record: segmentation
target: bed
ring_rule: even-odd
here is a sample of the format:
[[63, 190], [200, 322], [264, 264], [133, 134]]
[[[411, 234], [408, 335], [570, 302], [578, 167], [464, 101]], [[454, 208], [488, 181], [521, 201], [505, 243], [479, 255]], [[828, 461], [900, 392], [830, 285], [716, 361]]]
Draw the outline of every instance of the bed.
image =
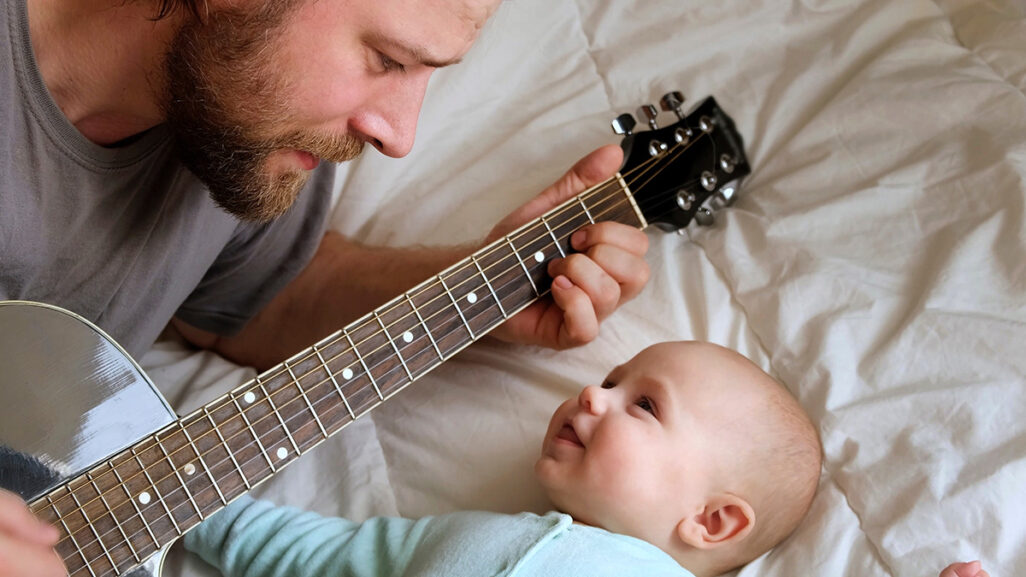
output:
[[[616, 141], [608, 121], [677, 89], [694, 102], [713, 94], [744, 136], [753, 170], [736, 203], [707, 227], [691, 226], [681, 235], [650, 231], [652, 280], [643, 293], [605, 323], [596, 342], [560, 353], [483, 340], [469, 348], [253, 491], [276, 502], [359, 519], [375, 515], [419, 516], [461, 509], [545, 511], [547, 504], [530, 473], [550, 411], [562, 400], [649, 344], [666, 339], [705, 339], [740, 350], [787, 384], [810, 413], [822, 436], [826, 461], [818, 494], [806, 521], [783, 545], [739, 571], [740, 576], [831, 575], [932, 576], [951, 561], [981, 559], [993, 576], [1026, 575], [1026, 6], [1019, 0], [855, 0], [646, 2], [642, 0], [512, 0], [504, 2], [463, 64], [437, 73], [429, 87], [414, 151], [401, 161], [370, 153], [339, 170], [339, 191], [330, 226], [365, 243], [397, 245], [471, 242], [593, 148]], [[254, 371], [193, 350], [168, 334], [140, 362], [182, 414], [253, 377]], [[207, 566], [177, 550], [169, 560], [167, 575], [190, 577], [214, 574]]]

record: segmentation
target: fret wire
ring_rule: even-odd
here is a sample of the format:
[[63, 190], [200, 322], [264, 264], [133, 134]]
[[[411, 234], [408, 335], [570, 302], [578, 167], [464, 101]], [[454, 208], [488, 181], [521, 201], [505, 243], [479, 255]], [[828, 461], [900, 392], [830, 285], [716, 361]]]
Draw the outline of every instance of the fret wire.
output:
[[539, 218], [544, 225], [549, 234], [552, 239], [554, 244], [562, 257], [565, 259], [566, 255], [557, 238], [544, 215]]
[[227, 443], [218, 426], [214, 420], [211, 413], [205, 405], [202, 410], [216, 435], [220, 441], [221, 445], [238, 472], [243, 483], [246, 487], [248, 491], [251, 487], [245, 474], [241, 467], [235, 458], [233, 453]]
[[273, 462], [266, 451], [266, 448], [261, 441], [257, 432], [249, 420], [243, 408], [239, 405], [237, 397], [233, 394], [228, 394], [232, 401], [257, 444], [260, 450], [261, 454], [267, 462], [273, 475], [277, 470]]
[[114, 513], [114, 509], [110, 505], [105, 498], [103, 493], [95, 481], [91, 472], [87, 472], [86, 476], [93, 488], [97, 493], [101, 501], [110, 513], [111, 517], [122, 536], [130, 551], [135, 558], [137, 563], [142, 563], [143, 559], [138, 554], [132, 544], [131, 540], [121, 525], [117, 517]]
[[347, 331], [343, 331], [343, 333], [350, 345], [351, 349], [356, 355], [367, 376], [380, 400], [384, 400], [382, 393], [361, 354]]
[[415, 379], [407, 365], [399, 349], [396, 345], [393, 339], [389, 333], [384, 323], [376, 311], [373, 311], [373, 315], [377, 321], [396, 354], [408, 376], [408, 377], [411, 382]]
[[185, 492], [185, 494], [195, 510], [201, 521], [205, 519], [205, 517], [202, 511], [194, 499], [192, 494], [185, 482], [179, 473], [178, 470], [167, 451], [164, 447], [158, 436], [155, 436], [156, 443], [164, 455], [164, 458], [168, 463], [175, 476], [178, 480]]
[[338, 394], [351, 417], [352, 421], [357, 418], [335, 377], [318, 348], [318, 345], [314, 344], [313, 349], [315, 353]]
[[524, 272], [533, 289], [536, 296], [540, 296], [541, 294], [538, 289], [533, 280], [530, 273], [516, 249], [511, 240], [506, 235], [505, 239]]
[[438, 275], [438, 277], [447, 295], [448, 295], [464, 325], [469, 333], [472, 339], [476, 340], [476, 336], [471, 328], [458, 304], [441, 275]]
[[189, 444], [200, 463], [223, 504], [227, 506], [227, 500], [220, 489], [215, 479], [207, 465], [201, 453], [188, 432], [187, 427], [184, 423], [180, 423], [180, 430], [184, 433]]
[[406, 299], [420, 323], [436, 352], [440, 360], [445, 358], [438, 346], [431, 332], [428, 328], [418, 308], [407, 292], [404, 295]]
[[[526, 272], [526, 268], [524, 265], [523, 261], [519, 257], [519, 255], [516, 250], [513, 246], [514, 254], [517, 258], [521, 265], [521, 268], [525, 269], [525, 273]], [[436, 352], [440, 353], [440, 349], [438, 349], [437, 345], [434, 341], [433, 335], [428, 330], [427, 333], [435, 346], [436, 350]], [[419, 312], [417, 309], [415, 305], [414, 307], [414, 311], [418, 316], [423, 323], [423, 319], [420, 314], [419, 316]], [[585, 207], [582, 202], [582, 206], [585, 210], [589, 217], [589, 219], [591, 219], [591, 215], [586, 206]], [[533, 280], [529, 278], [530, 283], [531, 282], [532, 286], [535, 290], [536, 294], [538, 292], [536, 287], [533, 286], [534, 285]], [[508, 237], [506, 238], [507, 244], [513, 245]], [[500, 301], [497, 300], [497, 304], [499, 304], [500, 305], [500, 309], [502, 309], [501, 305]], [[485, 276], [486, 283], [490, 284], [487, 278]], [[369, 375], [372, 381], [373, 383], [373, 375]], [[379, 389], [379, 397], [381, 397], [382, 396]], [[453, 298], [451, 294], [449, 296], [451, 300]], [[293, 439], [293, 444], [295, 447], [295, 442]], [[245, 477], [243, 474], [243, 478], [245, 481]], [[580, 199], [577, 200], [580, 202]], [[498, 247], [494, 247], [492, 248], [496, 248]], [[628, 198], [630, 198], [629, 195]], [[351, 343], [351, 338], [350, 341]], [[266, 459], [266, 454], [265, 457]]]
[[110, 563], [115, 572], [120, 575], [117, 565], [107, 548], [101, 539], [100, 536], [89, 517], [86, 511], [83, 507], [69, 484], [67, 488], [68, 492], [76, 506], [78, 511], [86, 522], [86, 524], [95, 537], [99, 547]]
[[[93, 577], [96, 577], [96, 573], [92, 569], [90, 561], [86, 557], [82, 548], [67, 524], [64, 520], [62, 515], [50, 495], [48, 494], [46, 498], [51, 507], [55, 512], [58, 519], [68, 535], [70, 537], [78, 555], [82, 558], [86, 568]], [[66, 487], [66, 489], [70, 494], [70, 489]]]
[[157, 497], [157, 499], [161, 504], [167, 513], [168, 516], [178, 535], [182, 535], [183, 533], [176, 520], [165, 502], [161, 493], [153, 481], [138, 455], [134, 446], [129, 449], [138, 465], [139, 464], [140, 468]]
[[327, 438], [328, 434], [325, 428], [321, 422], [314, 408], [297, 378], [286, 360], [283, 364], [288, 372], [301, 396], [305, 401], [316, 423], [320, 429], [323, 437]]
[[159, 550], [162, 547], [160, 543], [153, 532], [141, 510], [135, 502], [134, 498], [128, 488], [113, 462], [112, 460], [107, 462], [118, 481], [119, 485], [124, 491], [129, 501], [132, 505], [143, 524], [146, 530], [154, 544], [154, 547]]
[[276, 405], [265, 387], [259, 377], [256, 377], [256, 381], [268, 402], [274, 414], [282, 426], [282, 428], [290, 442], [293, 446], [297, 454], [301, 453], [299, 447], [281, 416]]
[[577, 195], [576, 198], [578, 202], [581, 206], [591, 224], [595, 224], [595, 221], [585, 203], [583, 202], [582, 195]]
[[491, 283], [485, 274], [477, 259], [474, 255], [471, 255], [471, 259], [475, 266], [478, 270], [487, 287], [492, 295], [504, 319], [508, 319], [509, 317], [504, 308], [498, 296]]

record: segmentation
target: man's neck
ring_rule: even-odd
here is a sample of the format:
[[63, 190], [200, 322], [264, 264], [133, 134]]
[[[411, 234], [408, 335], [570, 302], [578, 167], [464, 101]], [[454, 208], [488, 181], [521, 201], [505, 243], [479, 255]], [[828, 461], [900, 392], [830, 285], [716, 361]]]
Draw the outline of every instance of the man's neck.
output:
[[163, 122], [160, 100], [163, 90], [163, 59], [166, 48], [179, 26], [181, 15], [174, 15], [159, 21], [153, 21], [156, 3], [144, 0], [27, 0], [31, 41], [41, 76], [51, 94], [66, 117], [86, 138], [100, 145], [111, 145], [127, 139]]

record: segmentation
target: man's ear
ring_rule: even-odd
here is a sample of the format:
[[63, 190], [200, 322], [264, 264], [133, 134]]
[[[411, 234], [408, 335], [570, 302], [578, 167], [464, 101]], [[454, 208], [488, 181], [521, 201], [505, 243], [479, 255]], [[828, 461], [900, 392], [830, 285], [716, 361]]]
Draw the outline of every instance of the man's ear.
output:
[[707, 501], [705, 508], [697, 514], [681, 520], [677, 526], [677, 534], [682, 542], [697, 549], [711, 549], [743, 540], [753, 530], [756, 520], [754, 510], [746, 500], [731, 494], [720, 494]]

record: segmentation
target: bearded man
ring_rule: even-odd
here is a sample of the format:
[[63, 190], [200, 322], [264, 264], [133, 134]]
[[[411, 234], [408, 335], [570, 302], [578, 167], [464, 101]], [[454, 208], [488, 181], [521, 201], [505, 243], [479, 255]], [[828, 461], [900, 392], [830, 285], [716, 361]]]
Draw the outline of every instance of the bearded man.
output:
[[[56, 304], [95, 322], [136, 357], [149, 348], [169, 322], [191, 343], [260, 369], [268, 367], [472, 252], [475, 247], [396, 249], [364, 246], [325, 229], [336, 163], [352, 159], [368, 145], [391, 157], [403, 157], [412, 148], [420, 108], [432, 70], [461, 61], [499, 0], [6, 0], [0, 11], [0, 134], [0, 300], [21, 299]], [[565, 348], [593, 340], [602, 319], [641, 290], [647, 280], [646, 235], [628, 226], [599, 222], [574, 237], [575, 254], [551, 262], [552, 293], [511, 319], [492, 334], [507, 341]], [[12, 494], [0, 492], [0, 575], [64, 575], [50, 535]], [[496, 225], [487, 239], [497, 238], [614, 173], [623, 157], [616, 146], [599, 149], [578, 163], [562, 179]]]

